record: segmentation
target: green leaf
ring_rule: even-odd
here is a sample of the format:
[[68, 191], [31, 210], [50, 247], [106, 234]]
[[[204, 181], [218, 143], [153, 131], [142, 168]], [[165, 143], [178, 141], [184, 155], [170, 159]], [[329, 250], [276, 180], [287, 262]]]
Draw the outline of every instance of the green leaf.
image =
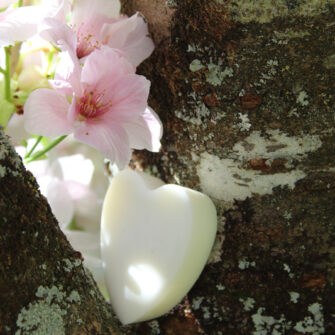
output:
[[0, 125], [4, 127], [6, 126], [11, 116], [15, 111], [15, 107], [14, 105], [3, 98], [0, 98]]

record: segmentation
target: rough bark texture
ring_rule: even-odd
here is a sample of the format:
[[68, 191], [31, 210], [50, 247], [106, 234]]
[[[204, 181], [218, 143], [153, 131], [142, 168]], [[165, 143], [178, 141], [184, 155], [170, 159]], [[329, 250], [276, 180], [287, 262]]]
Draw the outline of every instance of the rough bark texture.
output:
[[150, 104], [160, 116], [164, 125], [163, 147], [160, 155], [138, 152], [134, 156], [134, 165], [162, 177], [167, 182], [176, 183], [203, 191], [216, 202], [219, 217], [217, 241], [211, 259], [197, 282], [183, 302], [167, 315], [154, 321], [133, 326], [129, 331], [138, 334], [335, 334], [335, 138], [334, 134], [335, 72], [335, 2], [331, 0], [277, 0], [206, 0], [123, 0], [123, 11], [129, 15], [139, 10], [146, 17], [157, 48], [152, 57], [138, 69], [152, 81]]
[[46, 200], [39, 192], [37, 183], [31, 174], [25, 170], [20, 159], [17, 155], [0, 128], [0, 334], [33, 334], [37, 335], [90, 334], [122, 334], [117, 325], [117, 320], [113, 317], [109, 306], [101, 295], [90, 273], [83, 267], [81, 254], [72, 249], [59, 227]]

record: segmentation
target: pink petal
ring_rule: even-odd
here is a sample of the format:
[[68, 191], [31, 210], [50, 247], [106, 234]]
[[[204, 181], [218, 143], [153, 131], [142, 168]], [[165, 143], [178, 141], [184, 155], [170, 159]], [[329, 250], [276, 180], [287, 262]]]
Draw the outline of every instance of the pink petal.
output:
[[[107, 92], [105, 98], [107, 101], [111, 101], [112, 105], [111, 111], [105, 114], [105, 118], [119, 122], [130, 122], [140, 116], [144, 111], [146, 107], [150, 88], [150, 82], [145, 77], [137, 75], [126, 75], [116, 82], [112, 84]], [[107, 86], [107, 80], [105, 84]]]
[[78, 26], [84, 22], [90, 22], [94, 17], [98, 15], [102, 15], [108, 18], [115, 18], [119, 16], [120, 8], [120, 2], [117, 0], [81, 0], [76, 2], [72, 13], [71, 24]]
[[25, 130], [32, 134], [36, 134], [49, 137], [53, 137], [68, 134], [72, 132], [72, 125], [67, 118], [67, 113], [70, 106], [69, 102], [67, 101], [65, 97], [56, 91], [42, 88], [43, 89], [38, 89], [32, 92], [28, 98], [24, 106]]
[[148, 28], [142, 17], [137, 13], [132, 16], [133, 17], [127, 18], [123, 17], [113, 23], [104, 25], [101, 33], [105, 42], [110, 47], [119, 49], [126, 53], [130, 61], [136, 66], [140, 64], [145, 59], [150, 56], [154, 48], [153, 42], [149, 36]]
[[52, 43], [56, 46], [63, 50], [69, 50], [75, 53], [76, 47], [76, 36], [72, 29], [65, 24], [55, 19], [51, 18], [47, 18], [43, 20], [39, 29], [40, 36], [44, 39]]
[[[80, 82], [81, 72], [81, 66], [77, 58], [72, 50], [68, 50], [61, 53], [59, 62], [56, 69], [55, 77], [55, 81], [61, 81], [68, 82], [77, 96], [80, 96], [82, 91]], [[64, 83], [62, 87], [67, 87]]]
[[67, 95], [71, 96], [73, 93], [73, 89], [71, 83], [67, 81], [61, 80], [49, 80], [49, 83], [51, 86], [53, 88], [63, 95]]
[[13, 45], [15, 41], [23, 41], [33, 36], [37, 33], [37, 29], [40, 18], [43, 13], [39, 7], [40, 6], [24, 6], [26, 7], [14, 8], [9, 9], [4, 12], [0, 13], [0, 46]]
[[27, 139], [31, 136], [25, 131], [24, 126], [24, 116], [16, 113], [14, 113], [11, 117], [7, 125], [7, 127], [6, 134], [10, 137], [12, 142], [15, 146], [19, 145], [22, 141]]
[[[81, 76], [81, 81], [88, 86], [95, 86], [99, 83], [99, 87], [102, 85], [108, 86], [101, 89], [103, 90], [110, 86], [110, 84], [122, 76], [126, 74], [131, 74], [135, 73], [135, 69], [129, 61], [121, 55], [118, 51], [109, 48], [105, 48], [101, 50], [96, 50], [89, 55], [85, 60]], [[101, 78], [105, 78], [103, 84], [99, 82], [103, 79]]]
[[66, 17], [71, 11], [71, 1], [69, 0], [63, 0], [59, 1], [58, 5], [51, 9], [51, 16], [56, 19], [64, 23], [66, 23]]
[[160, 140], [162, 136], [162, 124], [158, 116], [152, 109], [148, 107], [142, 115], [136, 120], [128, 123], [124, 123], [124, 127], [128, 135], [131, 148], [142, 150], [140, 149], [146, 149], [154, 152], [158, 152], [161, 146]]
[[74, 135], [77, 140], [87, 144], [95, 148], [113, 162], [115, 162], [120, 169], [124, 168], [129, 163], [131, 154], [127, 133], [121, 126], [114, 122], [107, 120], [100, 120], [98, 121], [88, 120], [81, 123], [75, 131]]

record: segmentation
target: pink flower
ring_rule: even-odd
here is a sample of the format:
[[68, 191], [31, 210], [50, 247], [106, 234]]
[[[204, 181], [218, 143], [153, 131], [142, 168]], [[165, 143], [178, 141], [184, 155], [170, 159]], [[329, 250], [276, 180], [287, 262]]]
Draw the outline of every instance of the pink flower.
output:
[[54, 19], [46, 19], [40, 33], [42, 37], [52, 42], [63, 50], [70, 50], [77, 55], [78, 58], [84, 58], [96, 49], [100, 49], [103, 45], [118, 49], [123, 52], [136, 67], [139, 64], [153, 52], [154, 45], [151, 39], [148, 35], [148, 28], [142, 17], [137, 13], [130, 18], [119, 15], [119, 2], [108, 0], [82, 0], [75, 3], [70, 24], [71, 28], [66, 25], [61, 23]]
[[44, 18], [49, 17], [60, 19], [62, 18], [69, 4], [66, 0], [61, 0], [59, 3], [47, 6], [27, 6], [16, 8], [9, 8], [0, 13], [0, 47], [9, 45], [13, 45], [17, 41], [23, 41], [37, 34], [40, 24]]
[[38, 89], [31, 93], [24, 106], [25, 128], [29, 133], [52, 137], [73, 133], [76, 139], [93, 147], [100, 151], [120, 168], [124, 167], [128, 164], [131, 154], [130, 148], [141, 149], [145, 148], [151, 151], [158, 151], [160, 146], [160, 140], [162, 133], [162, 127], [159, 119], [156, 114], [147, 107], [147, 100], [149, 92], [150, 82], [144, 77], [135, 74], [133, 65], [113, 49], [105, 48], [101, 50], [96, 50], [88, 56], [82, 67], [79, 62], [70, 52], [64, 52], [54, 81], [51, 82], [55, 89]]

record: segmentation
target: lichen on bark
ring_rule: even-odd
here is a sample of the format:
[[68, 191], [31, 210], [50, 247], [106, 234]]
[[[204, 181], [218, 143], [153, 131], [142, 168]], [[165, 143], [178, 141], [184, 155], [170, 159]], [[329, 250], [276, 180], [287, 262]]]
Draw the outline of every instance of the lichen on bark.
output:
[[[219, 233], [210, 262], [200, 278], [183, 302], [167, 315], [157, 320], [154, 327], [163, 334], [330, 334], [335, 332], [334, 288], [335, 198], [334, 183], [335, 179], [334, 76], [334, 1], [283, 1], [187, 0], [169, 1], [123, 0], [123, 10], [129, 15], [138, 10], [145, 15], [157, 47], [152, 57], [138, 69], [152, 81], [150, 104], [162, 118], [165, 131], [160, 155], [141, 152], [134, 153], [133, 165], [158, 175], [167, 182], [176, 183], [203, 191], [212, 197], [217, 207], [219, 216]], [[149, 323], [134, 326], [134, 333], [151, 334], [153, 326]], [[157, 25], [159, 15], [164, 16]]]
[[72, 248], [59, 227], [45, 198], [40, 194], [37, 183], [31, 173], [26, 171], [21, 161], [1, 129], [0, 131], [0, 207], [0, 334], [9, 334], [121, 334], [117, 321], [113, 316], [110, 307], [100, 293], [91, 275], [82, 264], [82, 256]]

